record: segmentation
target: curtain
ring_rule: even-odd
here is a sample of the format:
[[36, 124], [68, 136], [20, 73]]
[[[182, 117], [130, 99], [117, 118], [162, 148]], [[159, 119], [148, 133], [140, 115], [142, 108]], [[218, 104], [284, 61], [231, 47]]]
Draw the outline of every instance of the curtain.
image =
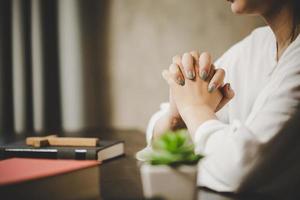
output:
[[92, 129], [99, 129], [109, 126], [110, 112], [110, 100], [107, 64], [107, 59], [106, 6], [106, 1], [42, 0], [0, 0], [0, 129], [1, 133], [16, 134], [64, 131], [71, 132]]

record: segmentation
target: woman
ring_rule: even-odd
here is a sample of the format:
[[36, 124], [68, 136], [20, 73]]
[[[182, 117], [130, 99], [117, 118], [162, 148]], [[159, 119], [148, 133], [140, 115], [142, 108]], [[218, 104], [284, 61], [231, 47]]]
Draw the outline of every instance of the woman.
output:
[[223, 68], [226, 73], [225, 81], [230, 82], [235, 91], [235, 96], [229, 103], [216, 113], [234, 94], [228, 85], [222, 89], [224, 98], [217, 89], [223, 79], [224, 72], [220, 70], [214, 73], [209, 54], [205, 53], [199, 56], [196, 52], [186, 53], [182, 56], [175, 56], [169, 69], [163, 71], [163, 76], [170, 87], [170, 103], [161, 107], [160, 111], [154, 115], [150, 121], [147, 132], [147, 141], [150, 148], [151, 141], [166, 130], [186, 126], [195, 145], [196, 152], [207, 155], [205, 159], [199, 165], [198, 185], [225, 192], [238, 192], [241, 185], [247, 174], [256, 169], [258, 158], [265, 157], [261, 149], [270, 142], [295, 112], [300, 99], [300, 46], [299, 27], [299, 0], [281, 0], [230, 0], [232, 12], [239, 14], [261, 15], [268, 26], [256, 29], [250, 35], [227, 51], [214, 65], [219, 69]]

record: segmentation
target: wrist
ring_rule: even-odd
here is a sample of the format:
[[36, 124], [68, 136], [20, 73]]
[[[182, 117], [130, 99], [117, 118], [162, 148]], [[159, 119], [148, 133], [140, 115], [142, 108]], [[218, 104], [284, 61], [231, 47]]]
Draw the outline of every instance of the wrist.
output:
[[191, 135], [193, 136], [199, 126], [205, 122], [209, 120], [216, 119], [216, 117], [213, 110], [210, 106], [203, 104], [196, 104], [198, 105], [193, 105], [186, 107], [181, 111], [181, 115]]
[[181, 112], [179, 113], [182, 115], [186, 115], [192, 112], [199, 110], [212, 110], [210, 106], [204, 103], [195, 103], [197, 104], [192, 104], [185, 106], [180, 109]]

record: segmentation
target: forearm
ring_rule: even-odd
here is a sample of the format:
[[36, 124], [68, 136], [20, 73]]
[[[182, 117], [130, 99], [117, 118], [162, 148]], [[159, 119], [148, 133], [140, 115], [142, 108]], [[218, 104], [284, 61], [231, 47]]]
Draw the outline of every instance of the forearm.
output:
[[181, 112], [181, 114], [182, 118], [185, 123], [192, 138], [194, 138], [194, 134], [195, 134], [199, 126], [203, 123], [209, 120], [216, 119], [218, 119], [217, 118], [214, 112], [209, 106], [203, 105], [199, 105], [195, 106], [192, 106], [188, 107]]

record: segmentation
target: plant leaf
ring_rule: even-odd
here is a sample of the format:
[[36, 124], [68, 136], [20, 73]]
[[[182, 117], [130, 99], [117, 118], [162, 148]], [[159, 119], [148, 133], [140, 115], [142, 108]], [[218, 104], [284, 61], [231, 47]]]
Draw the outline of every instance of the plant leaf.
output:
[[194, 147], [192, 143], [190, 143], [188, 133], [186, 129], [182, 129], [184, 130], [179, 130], [174, 132], [172, 131], [167, 131], [158, 139], [153, 143], [153, 151], [147, 155], [146, 154], [147, 159], [150, 163], [154, 165], [163, 164], [171, 165], [184, 164], [196, 164], [204, 156], [200, 155], [196, 155], [194, 152]]

